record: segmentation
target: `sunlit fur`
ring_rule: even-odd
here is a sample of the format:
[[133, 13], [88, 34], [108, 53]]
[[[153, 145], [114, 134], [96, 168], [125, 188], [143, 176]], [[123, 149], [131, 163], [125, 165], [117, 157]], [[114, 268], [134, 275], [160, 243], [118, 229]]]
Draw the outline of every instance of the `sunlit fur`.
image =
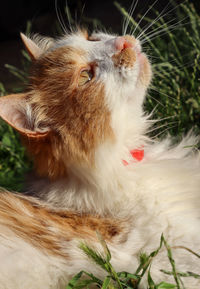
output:
[[[150, 252], [157, 248], [162, 232], [172, 246], [185, 246], [198, 251], [200, 242], [200, 161], [199, 152], [192, 149], [199, 139], [189, 134], [177, 145], [172, 145], [173, 141], [169, 138], [160, 142], [153, 141], [146, 135], [152, 122], [143, 110], [144, 98], [152, 77], [151, 66], [138, 40], [131, 36], [120, 37], [103, 33], [94, 33], [90, 36], [84, 31], [79, 31], [55, 40], [43, 40], [38, 37], [33, 43], [23, 35], [23, 40], [33, 60], [30, 76], [30, 86], [24, 94], [8, 96], [0, 99], [0, 116], [21, 133], [23, 141], [33, 159], [37, 176], [27, 192], [35, 197], [21, 196], [2, 191], [0, 198], [0, 288], [19, 289], [60, 289], [65, 288], [67, 281], [75, 274], [83, 269], [103, 278], [105, 273], [85, 257], [78, 247], [82, 239], [102, 251], [95, 232], [99, 231], [108, 244], [112, 255], [111, 261], [117, 271], [125, 271], [134, 272], [138, 265], [138, 256], [141, 251]], [[176, 260], [178, 271], [196, 271], [200, 264], [199, 260], [182, 249], [173, 249], [173, 255]], [[160, 252], [150, 269], [155, 282], [163, 280], [173, 282], [173, 278], [160, 273], [160, 269], [171, 270], [165, 252]], [[184, 280], [187, 288], [200, 289], [199, 279], [188, 278]], [[144, 159], [140, 162], [132, 158], [130, 151], [134, 149], [144, 150]], [[79, 78], [83, 70], [89, 71], [92, 78], [80, 86]], [[139, 288], [147, 288], [145, 277]], [[129, 164], [124, 165], [124, 159]]]

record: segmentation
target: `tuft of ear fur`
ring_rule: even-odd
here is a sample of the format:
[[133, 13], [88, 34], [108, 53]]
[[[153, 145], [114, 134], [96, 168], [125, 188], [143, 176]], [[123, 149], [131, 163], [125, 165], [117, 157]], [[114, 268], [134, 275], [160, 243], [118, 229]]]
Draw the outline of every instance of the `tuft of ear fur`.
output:
[[27, 99], [27, 95], [25, 94], [10, 94], [12, 95], [5, 96], [0, 98], [0, 117], [20, 133], [25, 136], [29, 137], [30, 138], [37, 138], [42, 137], [46, 137], [50, 130], [46, 128], [42, 130], [38, 128], [34, 129], [34, 117], [29, 103], [28, 105]]
[[42, 37], [38, 35], [33, 36], [33, 40], [22, 33], [20, 33], [21, 38], [32, 60], [36, 60], [52, 45], [53, 41], [51, 38], [43, 37]]

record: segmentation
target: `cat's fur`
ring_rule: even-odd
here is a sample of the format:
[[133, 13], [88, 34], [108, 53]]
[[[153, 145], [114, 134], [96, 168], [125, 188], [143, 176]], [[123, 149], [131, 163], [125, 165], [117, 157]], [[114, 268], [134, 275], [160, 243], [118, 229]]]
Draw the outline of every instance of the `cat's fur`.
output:
[[[65, 288], [66, 283], [73, 275], [81, 270], [86, 270], [100, 276], [105, 274], [88, 260], [79, 249], [78, 244], [83, 240], [101, 250], [95, 232], [98, 230], [107, 242], [112, 254], [112, 263], [117, 271], [134, 271], [138, 264], [138, 256], [141, 251], [149, 252], [157, 248], [162, 232], [172, 246], [185, 246], [199, 251], [200, 243], [200, 157], [198, 152], [192, 149], [199, 139], [189, 134], [177, 145], [172, 145], [170, 138], [160, 142], [153, 141], [146, 136], [152, 121], [143, 111], [143, 103], [146, 91], [151, 80], [151, 66], [146, 56], [141, 51], [140, 42], [131, 36], [120, 37], [96, 32], [90, 38], [85, 31], [79, 31], [57, 40], [35, 38], [34, 41], [22, 35], [23, 40], [33, 60], [33, 65], [30, 79], [31, 83], [29, 90], [23, 94], [6, 96], [0, 99], [0, 116], [19, 131], [30, 154], [34, 157], [36, 172], [40, 178], [31, 191], [41, 199], [2, 192], [0, 198], [0, 289]], [[179, 248], [172, 251], [179, 271], [197, 271], [200, 266], [198, 258]], [[160, 269], [171, 269], [165, 252], [161, 252], [151, 267], [152, 275], [156, 282], [163, 280], [173, 281], [172, 277], [161, 274]], [[185, 283], [187, 288], [192, 289], [200, 288], [199, 279], [186, 278]], [[131, 150], [144, 151], [144, 158], [140, 161], [130, 155]], [[146, 288], [145, 278], [139, 288]], [[91, 76], [85, 81], [85, 70]]]

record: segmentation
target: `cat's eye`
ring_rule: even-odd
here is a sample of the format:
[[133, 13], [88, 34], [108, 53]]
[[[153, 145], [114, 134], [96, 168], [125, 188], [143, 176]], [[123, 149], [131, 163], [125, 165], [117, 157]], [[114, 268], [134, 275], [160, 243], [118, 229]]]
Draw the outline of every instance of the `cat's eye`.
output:
[[92, 79], [94, 75], [93, 71], [91, 70], [84, 70], [82, 71], [81, 71], [78, 82], [78, 85], [81, 86], [87, 83], [92, 80]]

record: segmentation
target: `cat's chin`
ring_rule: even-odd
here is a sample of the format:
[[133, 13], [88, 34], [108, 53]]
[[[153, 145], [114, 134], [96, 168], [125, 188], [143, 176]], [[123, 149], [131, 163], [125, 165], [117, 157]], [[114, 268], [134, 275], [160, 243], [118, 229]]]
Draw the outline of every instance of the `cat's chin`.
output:
[[136, 87], [140, 86], [144, 88], [145, 89], [149, 86], [152, 76], [151, 66], [147, 57], [145, 53], [142, 52], [141, 48], [142, 47], [137, 45], [137, 46], [128, 47], [116, 53], [112, 56], [112, 60], [117, 70], [123, 78], [126, 81], [130, 82], [135, 83]]

